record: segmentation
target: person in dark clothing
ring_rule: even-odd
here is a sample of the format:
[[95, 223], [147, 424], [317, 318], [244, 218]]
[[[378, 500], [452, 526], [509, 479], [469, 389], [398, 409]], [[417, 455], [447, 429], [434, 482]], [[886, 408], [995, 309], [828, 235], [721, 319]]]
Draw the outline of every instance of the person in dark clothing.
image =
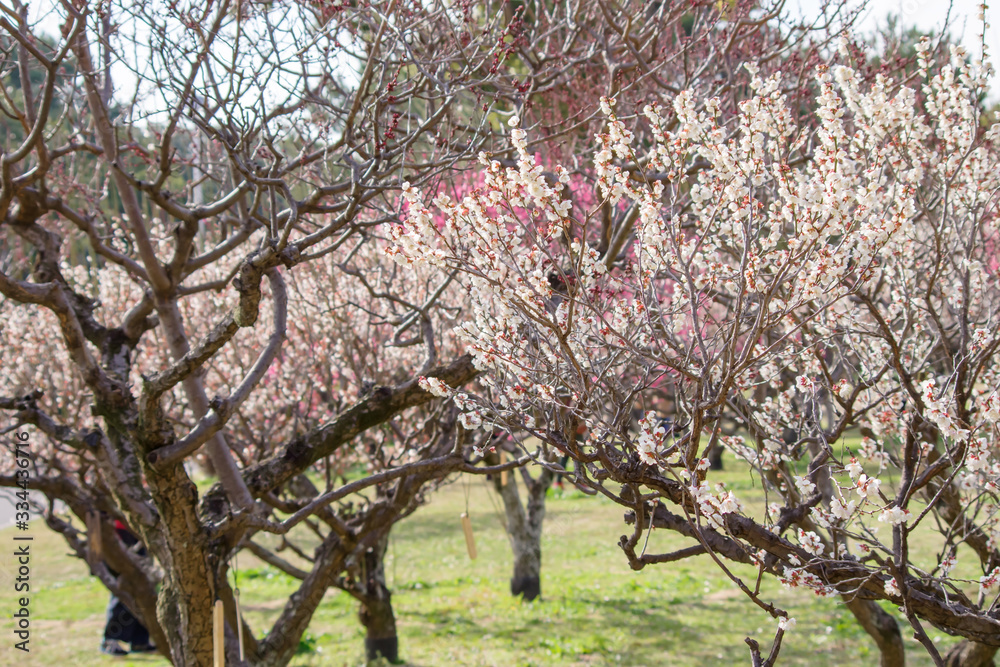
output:
[[[107, 609], [107, 618], [103, 640], [100, 647], [100, 652], [114, 656], [123, 656], [129, 653], [139, 653], [154, 652], [157, 648], [150, 643], [148, 630], [112, 592]], [[131, 547], [139, 542], [138, 538], [130, 532], [123, 522], [115, 520], [115, 532], [127, 547]], [[145, 547], [140, 547], [139, 555], [145, 555]], [[118, 573], [108, 568], [113, 577], [117, 577]], [[129, 643], [130, 649], [126, 650], [122, 644]]]

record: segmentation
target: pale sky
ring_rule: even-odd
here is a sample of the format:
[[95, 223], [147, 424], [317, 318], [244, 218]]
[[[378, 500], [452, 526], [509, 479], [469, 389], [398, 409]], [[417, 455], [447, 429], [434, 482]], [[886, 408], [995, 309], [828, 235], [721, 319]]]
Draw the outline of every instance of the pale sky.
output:
[[[861, 29], [872, 29], [888, 14], [893, 13], [902, 17], [905, 24], [928, 30], [939, 27], [943, 22], [951, 3], [954, 18], [954, 34], [961, 34], [963, 20], [966, 24], [963, 40], [970, 50], [978, 44], [980, 27], [976, 18], [979, 11], [979, 0], [927, 0], [869, 0], [867, 17], [861, 25]], [[987, 10], [987, 19], [992, 24], [987, 33], [988, 48], [995, 54], [1000, 42], [1000, 20], [989, 19], [1000, 19], [1000, 10], [990, 6]], [[808, 14], [815, 14], [823, 0], [788, 0], [785, 7], [795, 12], [799, 7]], [[37, 0], [28, 3], [35, 18], [43, 17], [50, 11], [53, 4], [52, 0]], [[53, 18], [48, 20], [42, 19], [42, 29], [55, 35], [59, 28], [58, 21]], [[861, 5], [861, 0], [853, 0], [853, 6]]]
[[[866, 15], [858, 26], [862, 32], [868, 32], [885, 23], [885, 17], [890, 14], [900, 17], [904, 27], [915, 26], [925, 31], [940, 30], [951, 6], [951, 34], [968, 49], [970, 55], [978, 58], [981, 54], [980, 46], [982, 26], [977, 18], [980, 10], [981, 0], [884, 0], [870, 0]], [[1000, 44], [1000, 10], [995, 6], [987, 7], [986, 16], [989, 27], [986, 32], [987, 49], [992, 62], [996, 65]], [[795, 13], [800, 9], [807, 16], [817, 13], [822, 0], [788, 0], [786, 7]], [[862, 2], [853, 1], [852, 6], [858, 7]], [[994, 5], [1000, 4], [995, 0]]]
[[[901, 16], [905, 25], [914, 25], [925, 30], [940, 28], [951, 5], [954, 18], [953, 31], [970, 50], [978, 55], [979, 34], [981, 29], [976, 18], [979, 12], [980, 0], [928, 0], [869, 0], [868, 5], [868, 14], [860, 26], [863, 30], [872, 29], [890, 13]], [[1000, 11], [995, 7], [988, 7], [986, 14], [988, 22], [992, 24], [987, 32], [987, 46], [995, 59], [1000, 42]], [[815, 14], [823, 0], [788, 0], [786, 7], [793, 12], [800, 8], [807, 14]], [[52, 0], [36, 0], [28, 3], [35, 18], [45, 17], [53, 5]], [[42, 29], [55, 35], [59, 28], [58, 22], [53, 17], [48, 20], [42, 19]], [[853, 6], [861, 5], [861, 0], [853, 0]]]
[[[978, 20], [980, 0], [893, 0], [869, 0], [867, 12], [857, 27], [864, 32], [871, 31], [884, 22], [887, 15], [894, 14], [900, 17], [904, 28], [913, 25], [927, 31], [941, 29], [950, 6], [952, 18], [951, 34], [964, 44], [973, 58], [979, 58], [982, 26]], [[988, 53], [996, 69], [1000, 71], [997, 63], [1000, 59], [1000, 0], [994, 0], [994, 6], [988, 7], [986, 13], [987, 22], [986, 39]], [[45, 32], [55, 35], [59, 30], [59, 22], [52, 11], [53, 0], [34, 0], [28, 3], [33, 18], [39, 21], [39, 27]], [[824, 0], [787, 0], [785, 10], [795, 15], [815, 16]], [[125, 71], [116, 71], [115, 76], [121, 83], [134, 78]], [[995, 82], [992, 86], [992, 96], [1000, 95], [1000, 87]], [[851, 5], [856, 7], [862, 4], [863, 0], [849, 0]]]

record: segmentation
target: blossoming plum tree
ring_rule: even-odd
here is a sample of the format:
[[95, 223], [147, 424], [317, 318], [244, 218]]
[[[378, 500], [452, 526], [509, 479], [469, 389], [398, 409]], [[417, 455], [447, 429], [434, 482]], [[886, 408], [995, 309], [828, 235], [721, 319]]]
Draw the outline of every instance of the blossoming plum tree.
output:
[[[390, 253], [403, 265], [426, 263], [462, 273], [475, 314], [456, 329], [473, 353], [485, 390], [461, 401], [471, 422], [537, 439], [573, 458], [575, 483], [624, 504], [634, 529], [620, 544], [633, 569], [708, 553], [742, 592], [779, 623], [769, 656], [749, 637], [754, 664], [773, 664], [792, 619], [760, 592], [763, 575], [844, 600], [882, 649], [883, 664], [903, 664], [897, 623], [873, 602], [883, 600], [898, 607], [936, 665], [946, 661], [925, 631], [925, 623], [966, 639], [946, 659], [955, 664], [987, 664], [1000, 644], [995, 608], [1000, 568], [996, 506], [1000, 404], [998, 369], [1000, 278], [989, 251], [998, 234], [996, 200], [1000, 125], [986, 123], [979, 105], [991, 69], [953, 46], [950, 60], [936, 61], [926, 39], [919, 45], [916, 89], [879, 73], [866, 82], [853, 67], [845, 39], [839, 64], [814, 67], [814, 124], [797, 123], [779, 72], [764, 76], [753, 62], [745, 65], [752, 94], [728, 117], [719, 98], [686, 90], [645, 106], [640, 117], [618, 117], [615, 97], [601, 100], [607, 128], [593, 139], [596, 207], [578, 206], [567, 194], [570, 172], [557, 164], [553, 180], [528, 149], [529, 134], [512, 117], [510, 137], [519, 159], [509, 167], [483, 153], [484, 187], [459, 200], [437, 195], [431, 205], [446, 218], [437, 226], [417, 187], [404, 189], [407, 213]], [[721, 443], [760, 476], [769, 499], [766, 508], [748, 507], [729, 489], [713, 484], [705, 455]], [[652, 410], [629, 432], [631, 407], [665, 391], [671, 396], [677, 432], [669, 432]], [[671, 553], [647, 553], [643, 536], [650, 525], [692, 538], [693, 545]], [[633, 213], [611, 232], [622, 243], [601, 244], [601, 205]], [[933, 551], [913, 549], [911, 535], [934, 533]], [[734, 573], [726, 561], [749, 564], [757, 571], [756, 582]], [[727, 437], [719, 426], [724, 417], [738, 420], [742, 431]], [[862, 437], [856, 450], [841, 444], [850, 431]], [[572, 437], [581, 422], [587, 428], [584, 442]], [[976, 563], [960, 573], [955, 560]]]
[[[618, 252], [626, 237], [614, 235], [612, 231], [628, 229], [635, 211], [618, 207], [594, 195], [592, 167], [584, 161], [587, 140], [605, 121], [592, 102], [602, 95], [619, 95], [626, 102], [678, 92], [678, 81], [720, 97], [723, 108], [735, 110], [742, 89], [737, 72], [739, 62], [747, 58], [767, 61], [770, 70], [780, 70], [793, 80], [803, 77], [836, 26], [841, 29], [853, 21], [853, 12], [832, 2], [827, 7], [832, 17], [843, 11], [842, 22], [818, 20], [801, 24], [788, 19], [781, 11], [781, 4], [745, 2], [715, 3], [692, 2], [601, 6], [607, 23], [581, 13], [574, 19], [594, 32], [605, 31], [611, 56], [576, 60], [558, 87], [551, 85], [546, 94], [527, 97], [521, 106], [524, 122], [537, 128], [524, 150], [540, 150], [545, 176], [552, 183], [558, 176], [550, 169], [559, 161], [570, 171], [563, 194], [578, 207], [599, 207], [595, 215], [595, 246], [599, 252]], [[547, 490], [557, 475], [544, 467], [534, 476], [525, 468], [502, 484], [499, 476], [493, 480], [501, 499], [514, 558], [511, 593], [531, 599], [541, 593], [541, 538]], [[453, 174], [436, 192], [460, 199], [471, 190], [484, 185], [482, 172], [464, 170]], [[539, 30], [555, 30], [562, 19], [555, 6], [539, 2], [529, 13]], [[516, 154], [510, 155], [510, 146], [494, 146], [493, 156], [501, 166], [517, 166]], [[545, 58], [536, 55], [525, 59], [528, 69]], [[549, 275], [554, 290], [559, 291], [560, 277]], [[432, 213], [433, 224], [443, 224], [440, 211]], [[538, 79], [528, 76], [524, 84], [534, 86]], [[716, 446], [709, 454], [710, 460], [722, 449]], [[666, 397], [669, 387], [663, 386], [658, 389]], [[627, 40], [624, 51], [617, 39]], [[638, 141], [653, 140], [640, 134]], [[501, 439], [493, 443], [505, 448]]]
[[[34, 456], [33, 485], [46, 496], [45, 521], [147, 625], [162, 652], [178, 665], [209, 665], [212, 603], [224, 601], [228, 636], [237, 634], [230, 560], [244, 548], [301, 582], [266, 633], [244, 626], [249, 660], [256, 665], [286, 665], [327, 589], [339, 586], [361, 601], [370, 652], [395, 651], [395, 628], [380, 561], [389, 529], [450, 472], [472, 471], [488, 435], [474, 432], [484, 416], [440, 401], [480, 373], [449, 331], [453, 318], [468, 336], [493, 325], [480, 292], [470, 304], [453, 266], [426, 265], [417, 278], [388, 261], [383, 226], [397, 216], [396, 194], [404, 179], [430, 191], [442, 190], [441, 179], [483, 148], [526, 174], [533, 198], [549, 199], [556, 219], [574, 208], [553, 197], [528, 158], [524, 135], [507, 147], [490, 124], [493, 109], [514, 109], [551, 127], [543, 141], [566, 148], [591, 133], [596, 116], [588, 106], [567, 103], [596, 91], [622, 97], [677, 92], [679, 85], [733, 91], [738, 63], [753, 54], [776, 70], [790, 51], [790, 78], [809, 67], [822, 45], [781, 27], [780, 3], [733, 2], [407, 3], [292, 2], [54, 3], [58, 37], [30, 24], [28, 8], [16, 0], [0, 4], [0, 69], [3, 146], [0, 158], [0, 301], [5, 383], [0, 408], [44, 437]], [[621, 272], [638, 247], [625, 232], [639, 219], [613, 199], [640, 194], [631, 166], [618, 183], [609, 177], [614, 158], [600, 172], [615, 197], [599, 196], [606, 262], [540, 264], [540, 276], [515, 291], [555, 284], [535, 315], [575, 322], [581, 286], [618, 277], [622, 295], [635, 288]], [[697, 283], [693, 326], [678, 325], [670, 334], [704, 348], [747, 343], [749, 333], [720, 324], [731, 288]], [[701, 370], [679, 365], [687, 376], [649, 371], [698, 421], [687, 442], [698, 444], [716, 409], [689, 402]], [[515, 402], [510, 406], [548, 426], [589, 427], [588, 451], [611, 432], [607, 418], [574, 405], [552, 415]], [[629, 383], [652, 349], [634, 322], [613, 362]], [[145, 558], [125, 548], [108, 528], [112, 519], [126, 520], [149, 550]], [[565, 402], [574, 390], [553, 380], [508, 388], [516, 395], [541, 386], [539, 397]], [[197, 458], [220, 480], [200, 494], [188, 471]], [[660, 266], [631, 301], [642, 305], [666, 282]], [[479, 357], [532, 348], [512, 333], [502, 352], [475, 348]], [[647, 424], [646, 458], [659, 456], [655, 427]], [[0, 486], [17, 486], [3, 448]], [[497, 165], [486, 176], [493, 190], [505, 173]], [[590, 409], [604, 404], [598, 390], [587, 389]], [[688, 487], [656, 482], [680, 499]], [[777, 338], [772, 355], [787, 354], [787, 339]], [[683, 257], [707, 256], [696, 241]], [[707, 279], [716, 265], [688, 269]], [[543, 358], [558, 366], [565, 347]], [[693, 172], [676, 180], [679, 198]], [[622, 311], [623, 318], [642, 321], [641, 311]], [[240, 664], [232, 641], [226, 661]], [[553, 121], [569, 109], [574, 122]], [[611, 290], [592, 295], [612, 303]], [[720, 377], [746, 377], [728, 368]]]
[[[33, 488], [48, 497], [45, 519], [149, 628], [159, 649], [177, 665], [210, 665], [213, 600], [224, 601], [229, 636], [237, 631], [230, 561], [243, 548], [301, 580], [267, 633], [244, 627], [248, 660], [260, 665], [286, 665], [327, 589], [339, 585], [361, 601], [370, 649], [394, 658], [395, 635], [387, 589], [373, 560], [393, 523], [413, 511], [428, 490], [450, 473], [472, 467], [451, 408], [434, 401], [421, 375], [455, 387], [477, 375], [468, 358], [450, 343], [440, 318], [453, 317], [448, 276], [432, 270], [417, 283], [383, 258], [375, 229], [395, 211], [386, 195], [402, 173], [425, 182], [492, 136], [477, 97], [487, 81], [503, 95], [514, 89], [501, 71], [509, 39], [532, 40], [496, 7], [481, 4], [475, 17], [441, 4], [348, 7], [345, 3], [173, 3], [168, 6], [66, 2], [57, 7], [62, 36], [46, 38], [29, 22], [27, 6], [0, 4], [0, 32], [5, 122], [0, 185], [3, 248], [0, 278], [5, 388], [0, 409], [45, 437], [34, 451]], [[199, 495], [185, 463], [204, 454], [220, 482]], [[149, 549], [145, 558], [124, 548], [110, 528], [112, 519], [125, 520]], [[0, 486], [18, 485], [4, 446]], [[442, 40], [442, 36], [474, 27], [467, 39]], [[228, 642], [228, 663], [241, 664], [234, 641]], [[335, 474], [353, 466], [363, 472], [361, 479]]]

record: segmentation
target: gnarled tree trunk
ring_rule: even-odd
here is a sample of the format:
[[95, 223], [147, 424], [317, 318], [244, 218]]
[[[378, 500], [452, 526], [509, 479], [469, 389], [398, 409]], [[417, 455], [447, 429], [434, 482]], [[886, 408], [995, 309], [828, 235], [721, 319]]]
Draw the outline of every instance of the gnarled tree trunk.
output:
[[398, 639], [394, 613], [391, 602], [391, 593], [385, 582], [384, 557], [388, 544], [388, 531], [376, 545], [367, 551], [363, 560], [363, 578], [356, 596], [361, 602], [359, 613], [360, 620], [366, 631], [365, 644], [366, 660], [370, 662], [383, 658], [391, 663], [396, 663], [399, 659]]
[[993, 667], [995, 664], [993, 659], [999, 647], [986, 645], [968, 640], [964, 640], [948, 652], [945, 658], [945, 667]]
[[554, 478], [554, 473], [544, 468], [537, 478], [532, 478], [525, 467], [519, 471], [528, 496], [526, 505], [522, 504], [516, 480], [516, 473], [507, 474], [507, 484], [502, 484], [500, 475], [494, 476], [494, 484], [503, 501], [508, 533], [514, 557], [513, 575], [511, 581], [511, 594], [530, 602], [541, 595], [541, 540], [542, 526], [545, 513], [545, 495]]
[[905, 667], [905, 652], [901, 633], [898, 623], [894, 617], [883, 609], [874, 601], [854, 597], [850, 599], [845, 598], [845, 603], [847, 607], [854, 615], [858, 622], [877, 644], [881, 655], [879, 667]]

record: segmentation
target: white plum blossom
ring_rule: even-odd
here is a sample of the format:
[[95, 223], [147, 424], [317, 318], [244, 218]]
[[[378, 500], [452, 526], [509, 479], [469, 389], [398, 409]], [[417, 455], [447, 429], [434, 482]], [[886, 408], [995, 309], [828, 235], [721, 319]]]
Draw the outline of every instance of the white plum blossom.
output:
[[482, 416], [476, 411], [471, 412], [466, 412], [461, 414], [458, 419], [463, 428], [470, 430], [478, 429], [483, 423]]
[[[825, 543], [842, 559], [850, 555], [838, 532], [850, 535], [850, 551], [863, 555], [892, 550], [885, 526], [903, 526], [915, 515], [881, 495], [881, 484], [906, 466], [903, 447], [914, 446], [914, 475], [939, 467], [959, 504], [971, 503], [985, 534], [1000, 537], [1000, 519], [989, 504], [999, 490], [1000, 380], [995, 347], [1000, 269], [982, 240], [996, 238], [993, 193], [1000, 191], [1000, 124], [984, 125], [977, 98], [988, 65], [966, 63], [956, 51], [954, 67], [932, 69], [930, 45], [920, 43], [917, 78], [901, 82], [879, 72], [868, 78], [846, 64], [815, 67], [814, 126], [803, 128], [798, 102], [786, 99], [788, 80], [748, 63], [749, 94], [733, 106], [689, 90], [629, 107], [631, 100], [600, 99], [606, 122], [572, 170], [528, 153], [528, 132], [512, 117], [509, 138], [517, 163], [505, 166], [483, 155], [483, 184], [457, 201], [433, 196], [433, 215], [413, 187], [404, 191], [404, 224], [392, 232], [396, 261], [455, 269], [469, 295], [469, 317], [457, 328], [492, 399], [476, 399], [483, 419], [520, 428], [529, 412], [537, 434], [561, 433], [577, 419], [588, 423], [581, 450], [656, 467], [647, 473], [676, 479], [707, 530], [724, 530], [740, 514], [773, 531], [779, 517], [810, 523], [781, 527], [797, 531], [800, 557], [786, 556], [782, 582], [827, 594], [839, 593], [798, 562], [802, 554], [823, 558]], [[768, 505], [744, 507], [730, 489], [713, 486], [704, 451], [715, 442], [760, 474]], [[845, 462], [825, 434], [863, 433], [860, 444]], [[608, 217], [628, 221], [613, 257], [602, 234]], [[883, 581], [886, 594], [898, 602], [898, 585], [869, 560], [857, 565]], [[828, 471], [833, 494], [801, 513]], [[724, 435], [718, 425], [733, 416], [749, 425], [743, 436]], [[960, 363], [977, 368], [974, 381], [948, 370]], [[824, 449], [826, 472], [802, 465]], [[664, 428], [664, 414], [688, 426]], [[653, 406], [637, 423], [631, 415]], [[938, 307], [944, 324], [927, 314]]]
[[893, 525], [898, 525], [905, 522], [912, 517], [910, 511], [896, 506], [885, 509], [878, 517], [878, 521], [889, 523]]
[[[827, 585], [817, 576], [802, 568], [790, 568], [784, 567], [778, 581], [785, 587], [789, 589], [803, 587], [810, 589], [817, 595], [821, 597], [827, 597], [835, 594], [835, 590], [831, 587]], [[799, 565], [798, 559], [793, 557], [788, 558], [795, 566]]]
[[880, 479], [869, 477], [862, 473], [857, 480], [856, 489], [859, 496], [864, 499], [872, 498], [877, 499], [881, 483]]
[[978, 438], [970, 443], [968, 448], [965, 465], [968, 470], [975, 472], [987, 470], [991, 465], [991, 458], [989, 452], [989, 444], [987, 438]]
[[637, 450], [641, 460], [646, 464], [653, 465], [657, 464], [657, 456], [664, 451], [664, 439], [666, 435], [666, 429], [661, 423], [654, 426], [655, 414], [651, 413], [638, 422], [640, 431], [636, 442]]
[[453, 401], [460, 411], [469, 411], [475, 404], [470, 398], [468, 394], [463, 392], [459, 392], [454, 396]]
[[969, 435], [969, 430], [961, 427], [954, 417], [950, 414], [944, 397], [935, 394], [936, 384], [935, 380], [929, 379], [921, 384], [923, 399], [927, 407], [927, 416], [940, 430], [945, 437], [955, 440], [963, 440]]
[[840, 398], [847, 400], [853, 392], [853, 388], [846, 379], [842, 379], [834, 386], [834, 390]]
[[723, 514], [737, 513], [742, 512], [743, 508], [742, 504], [731, 490], [727, 490], [719, 495], [718, 509]]
[[720, 483], [716, 488], [715, 494], [706, 483], [690, 486], [691, 495], [698, 503], [701, 514], [717, 527], [724, 527], [723, 519], [725, 515], [733, 513], [741, 513], [744, 509], [742, 504], [733, 492], [724, 488]]
[[950, 553], [949, 555], [942, 559], [940, 565], [942, 576], [947, 577], [954, 568], [957, 563], [957, 557], [955, 553]]
[[981, 577], [979, 581], [980, 585], [980, 593], [984, 596], [991, 597], [997, 594], [1000, 589], [1000, 567], [994, 567], [990, 572]]
[[795, 476], [795, 485], [803, 497], [810, 497], [814, 492], [817, 486], [805, 476]]
[[983, 401], [983, 415], [986, 421], [989, 423], [995, 424], [1000, 423], [1000, 394], [995, 390]]
[[418, 378], [418, 383], [421, 388], [429, 392], [435, 396], [444, 398], [449, 396], [452, 389], [438, 378], [422, 376]]
[[805, 531], [798, 529], [798, 540], [801, 547], [806, 551], [815, 556], [822, 556], [824, 549], [821, 538], [815, 533], [811, 531]]
[[853, 500], [846, 503], [843, 499], [836, 498], [831, 501], [830, 510], [834, 517], [843, 521], [849, 520], [857, 507], [857, 501]]
[[810, 516], [817, 525], [823, 528], [831, 528], [831, 519], [835, 518], [830, 512], [826, 511], [820, 507], [812, 507], [810, 511]]

